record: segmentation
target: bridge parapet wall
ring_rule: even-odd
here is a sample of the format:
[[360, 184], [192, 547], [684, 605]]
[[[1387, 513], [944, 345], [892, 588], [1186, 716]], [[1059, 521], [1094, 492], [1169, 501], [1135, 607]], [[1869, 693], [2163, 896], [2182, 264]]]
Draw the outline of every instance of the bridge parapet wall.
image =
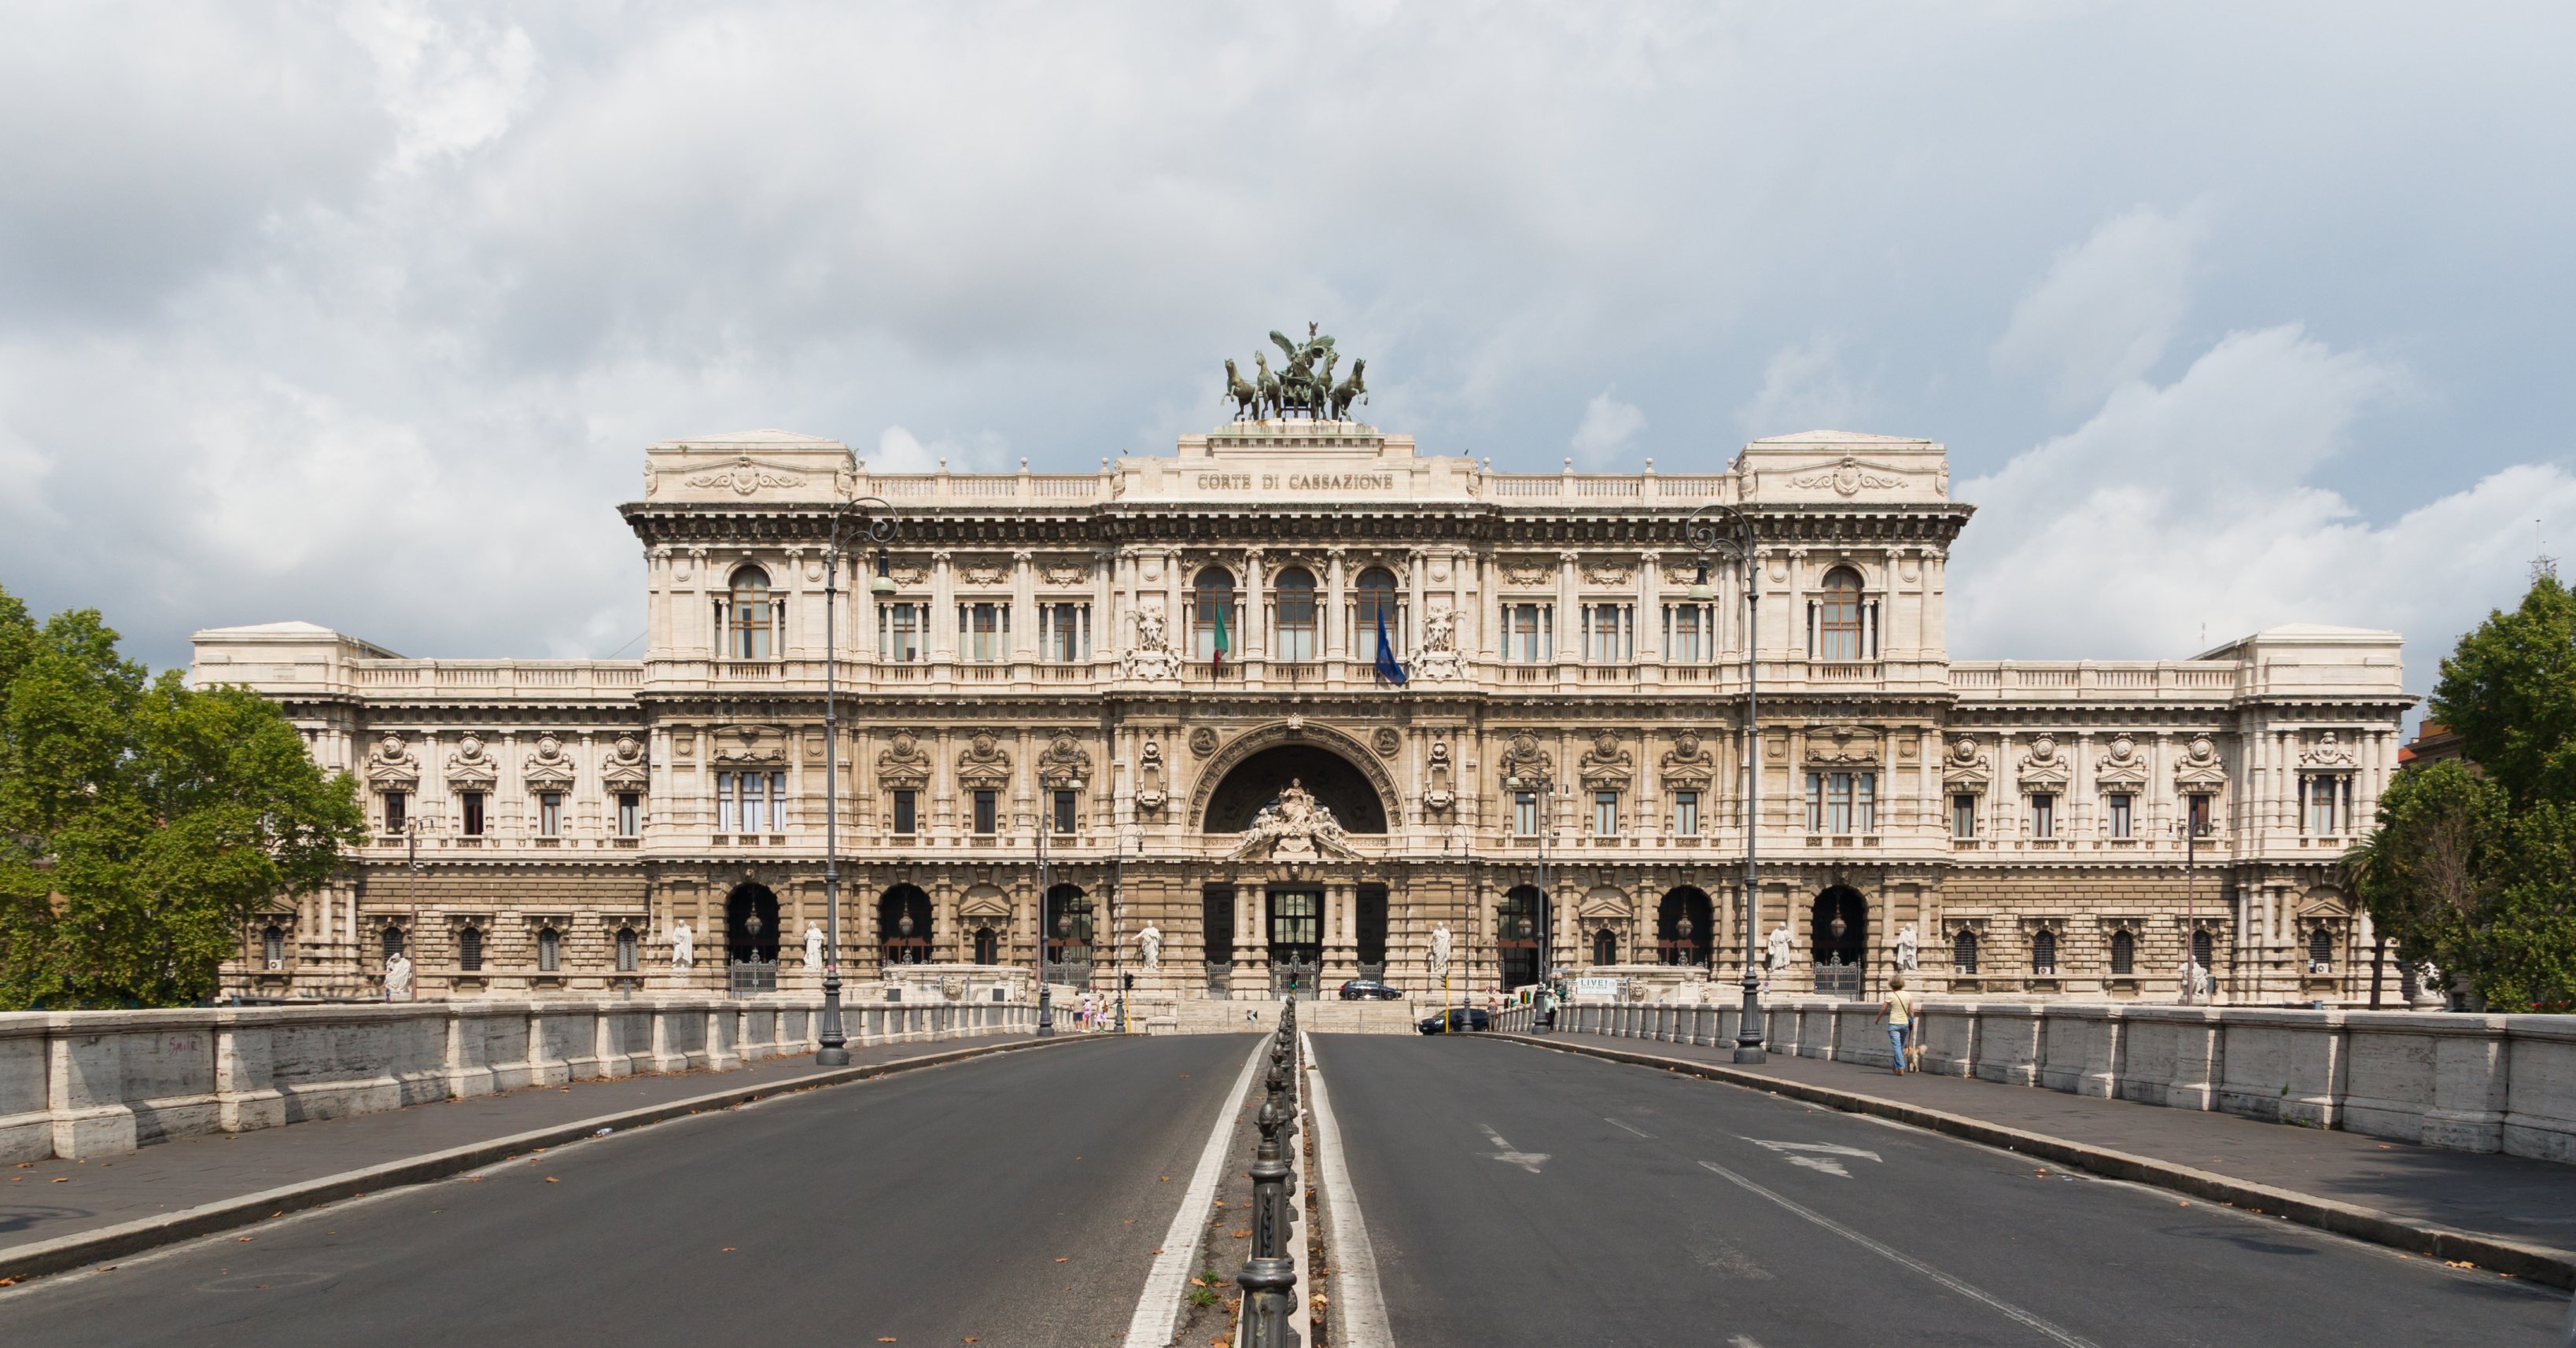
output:
[[[811, 1051], [818, 1046], [820, 999], [665, 996], [628, 1000], [478, 1001], [0, 1014], [0, 1162], [115, 1155], [180, 1136], [259, 1129], [540, 1085], [674, 1071], [723, 1068]], [[851, 1005], [843, 1014], [852, 1047], [1027, 1032], [1035, 1025], [1035, 1009], [1023, 1003]]]
[[[1919, 1003], [1916, 1036], [1924, 1071], [2167, 1107], [2219, 1111], [2270, 1121], [2331, 1128], [2457, 1150], [2496, 1152], [2576, 1164], [2576, 1016], [2288, 1010], [1924, 998]], [[1876, 1003], [1776, 996], [1765, 1000], [1769, 1052], [1887, 1068], [1893, 1059]], [[1734, 1043], [1741, 1012], [1735, 1007], [1660, 1008], [1615, 1003], [1569, 1006], [1560, 1013], [1559, 1031], [1719, 1046]], [[1499, 1017], [1495, 1028], [1526, 1032], [1531, 1012], [1518, 1006]]]

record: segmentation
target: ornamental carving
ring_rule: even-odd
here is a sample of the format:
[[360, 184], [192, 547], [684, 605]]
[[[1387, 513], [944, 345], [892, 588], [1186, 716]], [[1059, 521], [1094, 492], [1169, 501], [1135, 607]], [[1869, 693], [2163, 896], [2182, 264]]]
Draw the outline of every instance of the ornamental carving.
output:
[[985, 731], [976, 734], [967, 749], [960, 753], [958, 764], [958, 779], [961, 786], [969, 790], [1000, 789], [1007, 785], [1011, 769], [1009, 756], [991, 732]]
[[1163, 783], [1163, 752], [1158, 741], [1147, 739], [1141, 747], [1139, 757], [1138, 788], [1135, 801], [1137, 809], [1147, 812], [1159, 812], [1167, 802], [1168, 796]]
[[1841, 496], [1852, 496], [1864, 489], [1885, 489], [1900, 486], [1901, 480], [1881, 477], [1864, 469], [1855, 457], [1847, 456], [1833, 468], [1789, 480], [1792, 487], [1802, 489], [1830, 488]]
[[2175, 766], [2175, 775], [2178, 786], [2187, 791], [2214, 792], [2223, 786], [2225, 781], [2224, 764], [2212, 738], [2205, 733], [2194, 736]]
[[1527, 780], [1552, 778], [1552, 756], [1542, 748], [1534, 735], [1525, 732], [1513, 736], [1500, 756], [1500, 773], [1506, 780], [1517, 777]]
[[1500, 566], [1506, 581], [1512, 587], [1526, 589], [1553, 586], [1557, 568], [1551, 563], [1541, 559], [1518, 558], [1503, 561]]
[[1010, 573], [1006, 565], [989, 562], [962, 564], [958, 569], [958, 576], [963, 583], [973, 586], [989, 587], [1003, 585], [1007, 580]]
[[388, 731], [370, 751], [366, 775], [372, 780], [388, 786], [407, 785], [417, 780], [419, 770], [418, 757], [398, 732]]
[[641, 789], [648, 781], [649, 771], [644, 745], [632, 734], [620, 734], [611, 749], [602, 770], [603, 779], [614, 789]]
[[1088, 569], [1078, 564], [1059, 564], [1047, 566], [1043, 572], [1043, 578], [1048, 585], [1058, 587], [1069, 587], [1079, 585], [1086, 581], [1090, 574]]
[[1451, 748], [1445, 740], [1433, 740], [1428, 749], [1429, 777], [1422, 800], [1426, 809], [1436, 813], [1445, 812], [1451, 808], [1456, 798], [1451, 785]]
[[1092, 762], [1091, 757], [1069, 733], [1059, 732], [1039, 759], [1040, 779], [1044, 785], [1056, 789], [1067, 789], [1076, 779], [1089, 779]]
[[2113, 736], [2096, 766], [2097, 789], [2110, 794], [2138, 794], [2146, 788], [2147, 758], [2129, 735]]
[[1954, 791], [1982, 792], [1991, 780], [1992, 755], [1972, 737], [1962, 736], [1951, 744], [1943, 759], [1945, 786]]
[[1328, 808], [1303, 789], [1300, 780], [1292, 777], [1292, 782], [1258, 812], [1230, 856], [1237, 860], [1260, 859], [1272, 860], [1349, 859], [1357, 854], [1347, 843], [1345, 832]]
[[2340, 741], [2335, 731], [2328, 730], [2321, 733], [2317, 741], [2301, 754], [2302, 767], [2319, 770], [2353, 770], [2358, 766], [2353, 747]]
[[1621, 745], [1615, 732], [1605, 729], [1596, 733], [1591, 747], [1584, 752], [1579, 761], [1580, 776], [1585, 786], [1594, 789], [1623, 789], [1633, 777], [1633, 754]]
[[576, 765], [558, 737], [549, 732], [541, 734], [523, 766], [523, 778], [530, 786], [549, 787], [569, 787], [575, 781]]
[[1135, 616], [1136, 641], [1132, 647], [1121, 653], [1121, 675], [1126, 679], [1170, 680], [1179, 677], [1181, 660], [1169, 645], [1165, 618], [1159, 607], [1140, 607]]
[[1827, 767], [1874, 767], [1880, 760], [1880, 750], [1876, 736], [1862, 734], [1849, 727], [1837, 727], [1825, 733], [1810, 732], [1805, 741], [1808, 764]]
[[685, 479], [687, 485], [700, 488], [729, 488], [739, 495], [748, 496], [763, 488], [793, 488], [803, 485], [803, 475], [755, 463], [749, 456], [738, 456], [734, 464], [729, 467], [701, 473]]
[[1398, 733], [1392, 728], [1380, 727], [1372, 737], [1372, 747], [1379, 757], [1393, 759], [1400, 750], [1401, 742]]
[[917, 564], [891, 565], [888, 576], [902, 588], [917, 588], [926, 584], [930, 573], [928, 567]]
[[2019, 775], [2019, 782], [2024, 791], [2047, 794], [2062, 793], [2070, 776], [2069, 761], [2052, 736], [2043, 734], [2034, 739], [2024, 755]]
[[1625, 564], [1612, 562], [1588, 563], [1581, 569], [1587, 583], [1598, 586], [1621, 585], [1629, 582], [1634, 574], [1633, 568]]
[[789, 755], [788, 735], [783, 728], [775, 725], [726, 725], [712, 732], [711, 758], [718, 763], [785, 764]]
[[1446, 609], [1433, 609], [1425, 615], [1423, 640], [1413, 662], [1412, 677], [1434, 680], [1460, 678], [1463, 674], [1462, 658], [1456, 646], [1455, 615]]
[[1210, 728], [1202, 726], [1192, 730], [1188, 738], [1189, 747], [1195, 756], [1205, 759], [1216, 751], [1218, 741], [1215, 732]]
[[924, 750], [915, 736], [907, 731], [897, 732], [888, 748], [880, 752], [877, 761], [877, 775], [880, 783], [884, 788], [917, 790], [926, 788], [932, 767], [931, 756]]
[[1675, 789], [1706, 789], [1714, 779], [1713, 757], [1695, 732], [1685, 731], [1676, 737], [1672, 748], [1662, 755], [1660, 762], [1661, 776], [1666, 786]]
[[468, 789], [487, 789], [497, 778], [497, 760], [478, 735], [469, 732], [463, 736], [457, 749], [449, 758], [448, 779], [451, 784]]

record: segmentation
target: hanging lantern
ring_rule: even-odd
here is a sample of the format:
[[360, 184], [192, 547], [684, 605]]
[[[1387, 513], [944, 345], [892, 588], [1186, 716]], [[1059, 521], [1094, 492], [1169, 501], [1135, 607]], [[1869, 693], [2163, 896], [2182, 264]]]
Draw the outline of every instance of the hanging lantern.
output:
[[915, 928], [915, 923], [911, 913], [907, 910], [900, 915], [896, 925], [899, 936], [909, 939]]
[[1847, 922], [1838, 911], [1829, 922], [1829, 929], [1834, 940], [1838, 942], [1842, 939], [1847, 929]]

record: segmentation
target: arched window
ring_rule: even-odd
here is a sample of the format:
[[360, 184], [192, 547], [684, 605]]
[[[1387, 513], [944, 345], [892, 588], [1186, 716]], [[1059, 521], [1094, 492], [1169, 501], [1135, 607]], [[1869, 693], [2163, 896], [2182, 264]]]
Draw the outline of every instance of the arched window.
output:
[[264, 927], [262, 934], [263, 964], [267, 970], [283, 970], [285, 966], [285, 941], [283, 929], [278, 925], [272, 923]]
[[1373, 567], [1361, 572], [1356, 585], [1355, 626], [1352, 631], [1359, 645], [1353, 654], [1374, 660], [1378, 649], [1378, 632], [1383, 628], [1389, 649], [1400, 659], [1404, 654], [1404, 638], [1398, 608], [1396, 578], [1386, 568]]
[[1960, 929], [1953, 938], [1953, 956], [1954, 974], [1973, 975], [1978, 972], [1978, 940], [1974, 931], [1969, 929]]
[[1612, 965], [1617, 963], [1617, 937], [1611, 929], [1605, 927], [1595, 931], [1592, 940], [1592, 963], [1596, 965]]
[[388, 925], [381, 932], [381, 958], [389, 960], [395, 955], [403, 952], [405, 945], [405, 934], [400, 926]]
[[885, 890], [879, 902], [879, 934], [883, 962], [889, 964], [928, 963], [932, 916], [929, 895], [914, 885], [898, 885]]
[[973, 939], [974, 962], [979, 965], [992, 966], [999, 964], [998, 935], [990, 926], [976, 928]]
[[1208, 567], [1199, 572], [1194, 581], [1191, 611], [1191, 635], [1193, 655], [1196, 659], [1209, 660], [1221, 653], [1231, 653], [1239, 644], [1239, 617], [1234, 577], [1223, 567]]
[[771, 598], [769, 578], [758, 566], [745, 565], [735, 570], [730, 582], [728, 654], [736, 659], [770, 659], [774, 650], [773, 637], [777, 605]]
[[2321, 972], [2330, 968], [2333, 954], [2333, 936], [2325, 926], [2318, 926], [2311, 929], [2307, 942], [2308, 957], [2312, 972]]
[[639, 938], [635, 930], [630, 927], [621, 927], [616, 934], [616, 967], [619, 972], [636, 972], [639, 966]]
[[2113, 933], [2110, 945], [2110, 972], [2115, 975], [2130, 975], [2134, 973], [2135, 951], [2135, 937], [2129, 930], [2121, 929]]
[[478, 928], [467, 926], [458, 931], [458, 962], [460, 970], [471, 972], [480, 970], [483, 956], [483, 937]]
[[538, 967], [541, 972], [559, 972], [561, 960], [561, 937], [559, 932], [550, 926], [540, 928], [537, 939], [537, 957]]
[[2039, 975], [2052, 975], [2056, 974], [2057, 952], [2057, 938], [2053, 930], [2042, 928], [2032, 936], [2032, 972]]
[[2194, 930], [2191, 940], [2192, 959], [2205, 970], [2211, 968], [2213, 961], [2213, 941], [2211, 932], [2206, 929]]
[[1301, 567], [1289, 567], [1278, 573], [1274, 581], [1276, 625], [1275, 659], [1294, 662], [1312, 661], [1319, 655], [1320, 617], [1316, 601], [1316, 583], [1311, 573]]
[[1825, 575], [1817, 606], [1816, 660], [1850, 662], [1865, 659], [1861, 576], [1849, 568], [1837, 567]]
[[1046, 895], [1046, 939], [1047, 962], [1051, 964], [1088, 964], [1092, 958], [1093, 900], [1074, 884], [1057, 884]]

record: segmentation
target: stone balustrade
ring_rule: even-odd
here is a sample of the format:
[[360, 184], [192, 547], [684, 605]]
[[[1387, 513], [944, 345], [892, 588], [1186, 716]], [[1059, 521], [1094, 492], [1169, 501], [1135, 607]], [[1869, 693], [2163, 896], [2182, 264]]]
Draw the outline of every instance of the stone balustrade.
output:
[[[176, 1137], [272, 1127], [534, 1086], [648, 1073], [730, 1069], [748, 1062], [811, 1052], [817, 1045], [820, 999], [667, 996], [626, 1000], [479, 1001], [0, 1014], [0, 1161], [116, 1155]], [[1036, 1010], [1024, 1002], [853, 1005], [843, 1011], [851, 1047], [1028, 1032]]]
[[[2576, 1163], [2576, 1015], [2495, 1015], [1978, 1001], [1928, 998], [1919, 1002], [1916, 1035], [1924, 1071], [2168, 1107], [2220, 1111], [2271, 1121], [2331, 1128], [2445, 1148]], [[1891, 1048], [1876, 1003], [1776, 997], [1767, 1001], [1769, 1051], [1885, 1068], [1891, 1066]], [[1733, 1044], [1740, 1012], [1736, 1006], [1583, 1002], [1561, 1008], [1557, 1031], [1714, 1046]], [[1495, 1027], [1526, 1032], [1531, 1012], [1515, 1007]]]

